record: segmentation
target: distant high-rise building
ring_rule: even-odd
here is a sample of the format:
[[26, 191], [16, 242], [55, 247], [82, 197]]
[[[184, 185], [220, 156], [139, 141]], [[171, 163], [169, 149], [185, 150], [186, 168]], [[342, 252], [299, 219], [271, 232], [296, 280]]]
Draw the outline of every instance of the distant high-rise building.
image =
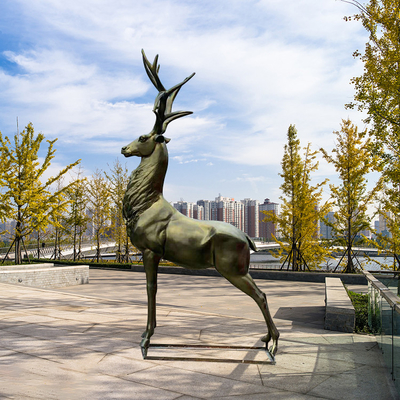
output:
[[194, 218], [194, 208], [196, 205], [195, 203], [182, 201], [177, 201], [179, 202], [173, 203], [173, 207], [176, 209], [184, 215], [190, 218]]
[[242, 203], [234, 200], [234, 198], [230, 198], [221, 196], [218, 196], [215, 201], [211, 202], [211, 219], [224, 222], [229, 223], [241, 230], [243, 230], [244, 222], [244, 207]]
[[248, 234], [252, 238], [259, 237], [259, 204], [258, 200], [253, 200], [249, 198], [245, 198], [245, 199], [240, 201], [244, 204], [244, 232]]
[[235, 199], [230, 197], [226, 197], [219, 195], [214, 201], [204, 200], [198, 200], [196, 203], [186, 202], [182, 200], [171, 204], [174, 208], [183, 214], [191, 218], [205, 221], [209, 220], [220, 221], [231, 224], [241, 230], [247, 233], [250, 237], [254, 238], [263, 237], [268, 240], [272, 240], [272, 234], [277, 235], [277, 227], [272, 223], [260, 223], [265, 216], [264, 214], [260, 214], [260, 211], [265, 210], [278, 212], [278, 204], [270, 202], [267, 198], [262, 206], [257, 200], [253, 200], [249, 198], [239, 201], [235, 201]]
[[387, 218], [390, 217], [390, 213], [383, 213], [379, 215], [379, 233], [380, 233], [385, 236], [392, 237], [392, 235], [389, 230], [387, 224]]
[[[320, 221], [320, 234], [321, 238], [328, 239], [332, 239], [332, 228], [323, 221]], [[325, 217], [327, 220], [328, 221], [332, 223], [334, 222], [334, 212], [329, 212]]]
[[369, 239], [373, 238], [372, 237], [372, 234], [370, 230], [368, 229], [364, 230], [363, 229], [360, 233], [362, 238], [364, 236]]
[[203, 208], [203, 219], [206, 220], [211, 220], [211, 202], [208, 200], [198, 200], [197, 203], [198, 206], [202, 206]]
[[182, 207], [183, 201], [179, 201], [177, 202], [172, 204], [174, 208], [178, 211], [182, 213]]
[[377, 232], [375, 233], [380, 233], [379, 226], [379, 220], [375, 220], [377, 221], [374, 221], [374, 230]]
[[265, 240], [270, 241], [273, 239], [271, 235], [278, 236], [278, 227], [271, 221], [265, 222], [263, 221], [266, 216], [262, 211], [272, 211], [276, 216], [278, 213], [278, 204], [271, 202], [269, 198], [265, 199], [263, 204], [259, 204], [259, 236]]
[[200, 205], [196, 204], [193, 207], [193, 218], [199, 220], [204, 220], [204, 207]]
[[87, 218], [88, 218], [88, 222], [86, 227], [85, 236], [91, 238], [93, 237], [95, 233], [95, 229], [93, 223], [93, 214], [92, 210], [86, 209], [85, 213]]

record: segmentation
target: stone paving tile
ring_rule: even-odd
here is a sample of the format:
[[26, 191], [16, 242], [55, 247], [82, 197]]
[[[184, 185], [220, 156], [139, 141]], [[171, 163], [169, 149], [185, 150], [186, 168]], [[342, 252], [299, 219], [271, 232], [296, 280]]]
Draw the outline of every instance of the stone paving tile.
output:
[[200, 329], [186, 327], [183, 329], [180, 328], [182, 327], [164, 326], [161, 325], [157, 326], [156, 331], [157, 336], [177, 336], [181, 338], [183, 342], [186, 339], [198, 340], [201, 332]]
[[236, 332], [244, 334], [249, 333], [262, 334], [266, 332], [267, 328], [265, 322], [258, 321], [252, 320], [247, 320], [243, 319], [238, 321], [238, 319], [233, 320], [229, 318], [221, 322], [225, 323], [216, 324], [210, 327], [204, 328], [211, 332], [216, 331], [226, 332], [228, 330], [233, 330]]
[[[349, 398], [349, 392], [352, 400], [362, 400], [391, 399], [396, 398], [397, 394], [391, 391], [392, 385], [388, 381], [386, 368], [377, 366], [372, 369], [366, 366], [343, 373], [331, 376], [308, 392], [309, 394], [319, 396], [326, 396], [331, 399], [335, 399], [339, 400]], [[379, 393], [377, 398], [376, 388], [379, 387]]]
[[[386, 370], [382, 367], [374, 378], [375, 361], [382, 358], [374, 337], [320, 330], [321, 321], [304, 323], [295, 314], [303, 308], [308, 310], [305, 315], [311, 315], [309, 307], [323, 301], [323, 285], [286, 282], [262, 282], [262, 287], [268, 287], [271, 314], [285, 315], [285, 319], [275, 318], [281, 337], [276, 364], [265, 363], [266, 352], [230, 352], [223, 349], [207, 350], [170, 348], [166, 349], [149, 348], [149, 359], [143, 360], [139, 345], [146, 322], [147, 311], [143, 274], [95, 271], [101, 285], [82, 285], [68, 289], [55, 291], [0, 285], [0, 376], [6, 368], [9, 377], [3, 382], [0, 378], [0, 396], [24, 399], [98, 399], [176, 399], [187, 400], [216, 398], [238, 400], [328, 399], [351, 398], [368, 398], [372, 393], [378, 400], [382, 383], [386, 385], [383, 399], [397, 399]], [[157, 318], [158, 326], [151, 343], [190, 344], [261, 345], [260, 338], [266, 330], [258, 307], [224, 280], [218, 278], [211, 282], [208, 278], [164, 275], [160, 282], [166, 285], [158, 303]], [[237, 355], [259, 364], [231, 363]], [[370, 382], [365, 393], [356, 385], [365, 381]], [[218, 362], [194, 361], [199, 358], [216, 357]], [[129, 284], [113, 285], [113, 276], [118, 283], [129, 276]], [[113, 299], [99, 297], [104, 293]], [[92, 292], [92, 297], [86, 295], [88, 290]], [[340, 387], [343, 381], [347, 391]], [[298, 308], [291, 314], [293, 306]]]
[[42, 315], [47, 315], [47, 316], [61, 319], [74, 320], [72, 321], [91, 323], [104, 323], [116, 321], [123, 319], [123, 316], [115, 316], [102, 314], [73, 312], [74, 311], [66, 311], [54, 309], [49, 309], [47, 310], [43, 310], [39, 312]]
[[[326, 397], [316, 397], [308, 395], [304, 395], [297, 393], [293, 393], [286, 391], [279, 391], [275, 392], [269, 393], [267, 398], [264, 394], [244, 395], [240, 396], [240, 400], [317, 400], [326, 399]], [[239, 400], [237, 396], [226, 396], [222, 397], [218, 397], [218, 399], [223, 400]]]
[[0, 321], [5, 318], [18, 317], [16, 316], [22, 315], [26, 315], [26, 312], [22, 311], [20, 311], [21, 307], [19, 307], [19, 311], [14, 311], [6, 309], [0, 309]]
[[[273, 368], [268, 368], [263, 366], [263, 368], [260, 373], [262, 380], [264, 386], [300, 394], [307, 394], [314, 388], [323, 382], [330, 378], [330, 374], [304, 373], [304, 371], [299, 371], [280, 368], [275, 369]], [[325, 395], [322, 393], [324, 398]]]
[[95, 376], [91, 376], [90, 381], [85, 384], [80, 384], [76, 399], [90, 399], [113, 400], [117, 399], [136, 400], [170, 400], [179, 399], [183, 394], [179, 392], [161, 389], [156, 386], [150, 385], [146, 383], [135, 383], [130, 380], [127, 380], [107, 375], [99, 375]]
[[115, 340], [120, 340], [138, 344], [141, 340], [141, 336], [144, 330], [144, 326], [140, 328], [133, 325], [130, 327], [116, 325], [112, 326], [113, 327], [96, 324], [82, 332], [84, 336], [89, 338], [93, 338], [93, 340], [97, 340], [97, 337], [102, 338], [101, 340], [105, 340], [111, 337]]
[[263, 385], [257, 364], [246, 364], [236, 363], [238, 364], [220, 362], [216, 363], [185, 361], [168, 361], [164, 363], [174, 368], [192, 371], [206, 374], [210, 374], [227, 378], [259, 385]]
[[264, 337], [267, 331], [262, 334], [244, 335], [239, 332], [215, 332], [211, 333], [207, 330], [202, 330], [201, 335], [199, 339], [202, 343], [213, 343], [222, 345], [243, 346], [260, 346], [265, 345], [261, 342], [261, 338]]
[[15, 353], [16, 353], [16, 352], [10, 349], [4, 348], [0, 348], [0, 357], [11, 355]]
[[4, 378], [0, 380], [0, 393], [4, 394], [11, 397], [15, 396], [20, 398], [51, 399], [66, 399], [71, 398], [71, 387], [86, 379], [86, 375], [62, 369], [58, 363], [35, 357], [24, 354], [16, 354], [0, 358], [0, 375]]
[[265, 395], [276, 390], [262, 386], [223, 377], [217, 377], [212, 375], [172, 368], [164, 365], [160, 365], [127, 376], [126, 378], [136, 382], [153, 384], [160, 388], [167, 390], [176, 391], [187, 395], [205, 398], [214, 398], [216, 392], [220, 397], [234, 394], [237, 396], [241, 396], [245, 394], [263, 393]]
[[[145, 306], [131, 305], [127, 305], [121, 302], [120, 304], [114, 302], [114, 303], [105, 306], [101, 303], [94, 306], [85, 310], [85, 312], [89, 313], [93, 312], [97, 314], [104, 314], [123, 315], [124, 317], [129, 316], [129, 314], [134, 312], [133, 318], [139, 315], [143, 315], [147, 316], [147, 307]], [[159, 313], [162, 313], [161, 309]]]
[[40, 325], [46, 326], [52, 328], [61, 328], [71, 332], [81, 333], [85, 333], [97, 325], [93, 323], [91, 323], [77, 322], [72, 320], [58, 319], [56, 317], [53, 321], [47, 322], [42, 322]]
[[[328, 357], [324, 358], [320, 357], [318, 353], [311, 354], [307, 353], [301, 354], [297, 353], [295, 358], [292, 354], [283, 354], [279, 355], [279, 363], [277, 363], [275, 370], [286, 369], [308, 374], [315, 373], [332, 373], [332, 371], [338, 373], [351, 370], [358, 366], [351, 360], [347, 362], [339, 360], [332, 360]], [[267, 369], [271, 370], [265, 366], [260, 367], [261, 374]]]
[[52, 322], [59, 322], [59, 319], [51, 317], [34, 314], [23, 313], [25, 314], [20, 314], [16, 316], [13, 316], [10, 318], [3, 319], [3, 322], [9, 323], [13, 325], [20, 322], [42, 324]]
[[[112, 352], [112, 354], [120, 356], [129, 359], [137, 360], [139, 361], [143, 360], [141, 350], [139, 345], [135, 345], [135, 346]], [[146, 360], [146, 362], [149, 362], [151, 366], [152, 365], [157, 364]]]
[[21, 321], [16, 321], [10, 322], [9, 318], [4, 318], [0, 320], [0, 330], [1, 330], [16, 326], [21, 326], [25, 325], [25, 322]]
[[4, 356], [0, 365], [1, 374], [4, 379], [0, 380], [0, 393], [12, 398], [54, 399], [76, 400], [87, 399], [126, 399], [149, 400], [160, 399], [171, 400], [180, 397], [180, 393], [172, 392], [106, 375], [91, 374], [90, 371], [78, 372], [64, 367], [57, 363], [19, 354], [14, 358], [10, 357], [6, 361]]
[[53, 342], [62, 345], [62, 344], [83, 347], [96, 351], [106, 353], [110, 353], [118, 351], [136, 346], [140, 343], [140, 336], [136, 344], [132, 341], [115, 340], [111, 337], [87, 337], [83, 334], [78, 336], [66, 336], [53, 339]]
[[49, 346], [50, 341], [48, 340], [21, 335], [11, 332], [1, 331], [0, 338], [0, 348], [10, 349], [19, 352], [23, 352], [30, 349], [34, 348], [35, 349], [39, 349], [44, 347]]
[[322, 351], [318, 354], [320, 358], [328, 358], [332, 361], [337, 361], [352, 362], [355, 366], [360, 364], [363, 365], [368, 365], [371, 367], [375, 367], [377, 358], [378, 360], [381, 356], [381, 351], [378, 347], [377, 342], [370, 348], [365, 349], [365, 346], [356, 346], [356, 343], [352, 346], [342, 346], [338, 349], [326, 351]]
[[182, 321], [183, 323], [188, 322], [193, 323], [200, 324], [205, 327], [210, 326], [216, 326], [220, 325], [224, 323], [226, 324], [232, 322], [231, 319], [232, 317], [224, 321], [220, 315], [208, 315], [204, 313], [172, 310], [164, 317], [162, 321], [164, 325], [168, 324], [172, 324], [174, 325]]
[[128, 375], [132, 374], [136, 372], [145, 370], [154, 366], [154, 364], [150, 362], [143, 360], [134, 360], [114, 354], [107, 354], [98, 362], [95, 369], [96, 373], [101, 374], [105, 374], [118, 377], [124, 377]]
[[3, 328], [3, 331], [7, 331], [19, 334], [21, 335], [30, 336], [42, 339], [55, 339], [72, 333], [65, 329], [57, 327], [47, 327], [42, 325], [30, 323], [25, 324], [13, 326], [11, 324], [8, 328]]
[[72, 346], [58, 346], [50, 341], [46, 347], [38, 348], [34, 348], [24, 351], [24, 354], [32, 355], [38, 357], [51, 361], [57, 362], [59, 364], [68, 369], [84, 373], [95, 371], [99, 362], [106, 356], [106, 353], [93, 351], [84, 347]]

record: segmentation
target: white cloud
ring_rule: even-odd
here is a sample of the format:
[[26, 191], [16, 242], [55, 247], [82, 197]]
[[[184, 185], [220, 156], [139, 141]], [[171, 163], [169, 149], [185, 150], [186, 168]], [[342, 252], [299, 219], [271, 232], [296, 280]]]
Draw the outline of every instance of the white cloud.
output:
[[[350, 56], [367, 38], [359, 23], [346, 23], [341, 18], [356, 11], [348, 4], [331, 0], [316, 2], [312, 0], [280, 0], [197, 2], [142, 0], [94, 0], [61, 2], [57, 0], [16, 0], [14, 9], [8, 8], [6, 13], [20, 13], [22, 30], [10, 26], [6, 28], [29, 45], [11, 48], [3, 54], [9, 64], [2, 71], [0, 62], [0, 129], [12, 130], [16, 115], [24, 125], [30, 120], [47, 137], [59, 137], [59, 143], [81, 152], [78, 158], [89, 154], [98, 155], [99, 168], [108, 157], [118, 156], [121, 147], [142, 134], [150, 131], [154, 123], [152, 108], [156, 92], [145, 74], [141, 61], [140, 49], [144, 48], [150, 60], [159, 52], [161, 81], [168, 87], [173, 86], [195, 70], [196, 76], [182, 88], [173, 108], [194, 111], [194, 115], [172, 122], [165, 135], [173, 140], [168, 144], [171, 157], [190, 168], [202, 160], [218, 160], [218, 166], [230, 172], [229, 165], [279, 167], [289, 124], [296, 124], [302, 145], [312, 142], [314, 148], [325, 146], [332, 141], [332, 131], [338, 129], [341, 118], [349, 116], [360, 124], [360, 115], [343, 110], [343, 105], [354, 96], [349, 79], [361, 72], [361, 66]], [[333, 172], [325, 168], [327, 176]]]

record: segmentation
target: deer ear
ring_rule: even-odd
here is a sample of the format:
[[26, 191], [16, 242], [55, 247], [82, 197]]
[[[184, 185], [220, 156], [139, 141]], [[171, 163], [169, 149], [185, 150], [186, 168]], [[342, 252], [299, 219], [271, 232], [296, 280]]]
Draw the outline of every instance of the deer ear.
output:
[[164, 136], [161, 133], [160, 135], [156, 135], [155, 140], [154, 138], [155, 142], [159, 143], [163, 143], [165, 140]]

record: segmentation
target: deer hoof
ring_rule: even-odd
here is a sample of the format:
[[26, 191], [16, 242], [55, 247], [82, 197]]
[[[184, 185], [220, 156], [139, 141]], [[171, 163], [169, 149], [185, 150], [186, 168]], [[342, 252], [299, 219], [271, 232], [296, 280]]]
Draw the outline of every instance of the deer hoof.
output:
[[266, 346], [265, 351], [272, 364], [275, 364], [275, 356], [272, 351], [271, 352], [272, 346], [268, 351], [268, 349]]
[[146, 338], [144, 338], [141, 342], [141, 344], [140, 345], [143, 359], [145, 359], [147, 358], [147, 354], [150, 343], [150, 339]]

